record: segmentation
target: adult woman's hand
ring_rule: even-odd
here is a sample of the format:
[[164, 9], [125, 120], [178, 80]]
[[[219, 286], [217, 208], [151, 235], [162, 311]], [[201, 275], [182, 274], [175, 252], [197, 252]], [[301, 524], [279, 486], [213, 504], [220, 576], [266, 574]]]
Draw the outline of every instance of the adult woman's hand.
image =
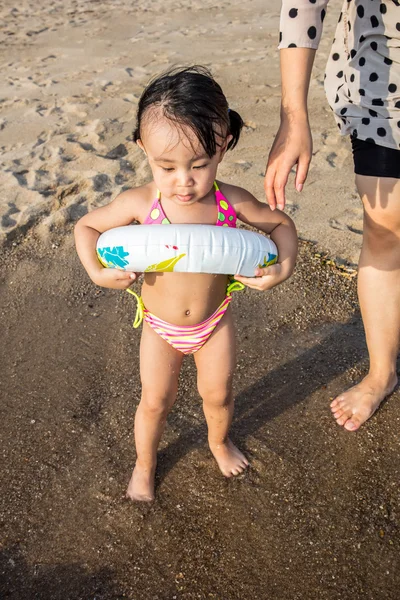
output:
[[301, 191], [307, 176], [308, 169], [312, 154], [312, 140], [307, 111], [307, 98], [311, 72], [315, 54], [315, 50], [311, 48], [303, 48], [291, 47], [280, 49], [280, 59], [282, 92], [281, 107], [281, 123], [269, 155], [264, 184], [269, 206], [273, 210], [277, 207], [283, 211], [285, 204], [285, 188], [291, 169], [297, 164], [295, 183], [296, 190]]
[[307, 116], [298, 117], [291, 115], [282, 115], [281, 123], [269, 155], [266, 171], [264, 185], [268, 203], [272, 211], [276, 208], [283, 210], [286, 202], [285, 193], [285, 189], [290, 171], [296, 165], [295, 187], [297, 191], [301, 192], [308, 173], [308, 170], [312, 155], [312, 138], [309, 124]]

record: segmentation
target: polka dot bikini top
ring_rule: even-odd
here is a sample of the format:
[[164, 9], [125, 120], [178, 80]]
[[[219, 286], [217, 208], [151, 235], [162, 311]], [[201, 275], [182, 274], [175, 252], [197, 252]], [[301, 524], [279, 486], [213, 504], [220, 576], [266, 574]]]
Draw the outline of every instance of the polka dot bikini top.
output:
[[[217, 183], [214, 181], [215, 198], [218, 209], [218, 213], [216, 226], [236, 227], [237, 216], [232, 206], [219, 189]], [[161, 194], [159, 190], [157, 190], [157, 197], [154, 201], [150, 211], [143, 224], [171, 224], [169, 220], [166, 216], [161, 205]]]

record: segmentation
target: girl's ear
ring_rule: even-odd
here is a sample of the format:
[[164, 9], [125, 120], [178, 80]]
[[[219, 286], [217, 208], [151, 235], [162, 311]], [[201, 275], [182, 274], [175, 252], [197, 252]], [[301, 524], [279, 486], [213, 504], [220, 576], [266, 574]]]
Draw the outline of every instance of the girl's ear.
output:
[[147, 155], [147, 154], [145, 150], [144, 146], [141, 140], [139, 138], [136, 142], [140, 149]]
[[222, 146], [221, 145], [220, 153], [219, 162], [221, 162], [227, 150], [227, 147], [229, 143], [233, 138], [233, 137], [230, 133], [225, 139]]

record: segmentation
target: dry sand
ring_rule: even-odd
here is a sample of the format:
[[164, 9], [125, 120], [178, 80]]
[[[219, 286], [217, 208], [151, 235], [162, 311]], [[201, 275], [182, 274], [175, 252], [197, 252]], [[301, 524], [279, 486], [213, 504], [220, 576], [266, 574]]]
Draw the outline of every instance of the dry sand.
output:
[[1, 296], [0, 510], [0, 598], [16, 600], [197, 600], [397, 600], [399, 587], [399, 391], [356, 435], [345, 432], [332, 421], [328, 400], [366, 373], [367, 355], [357, 303], [355, 279], [322, 257], [326, 254], [338, 263], [356, 263], [361, 237], [361, 211], [354, 189], [348, 140], [340, 139], [323, 94], [323, 70], [340, 2], [332, 0], [310, 90], [315, 153], [306, 189], [300, 196], [289, 190], [289, 207], [304, 241], [295, 277], [266, 296], [248, 290], [235, 296], [234, 309], [238, 326], [239, 356], [235, 389], [237, 396], [233, 438], [252, 461], [249, 473], [231, 482], [221, 477], [208, 451], [192, 359], [185, 360], [177, 404], [170, 416], [160, 454], [156, 503], [142, 508], [123, 499], [134, 460], [132, 423], [140, 392], [138, 377], [138, 333], [131, 329], [134, 306], [127, 294], [95, 288], [82, 270], [73, 248], [72, 225], [84, 211], [108, 202], [120, 189], [146, 181], [150, 171], [130, 139], [138, 96], [148, 78], [171, 64], [198, 63], [209, 65], [247, 124], [240, 146], [222, 163], [221, 178], [243, 185], [261, 198], [265, 159], [278, 124], [279, 84], [277, 42], [279, 1], [228, 2], [144, 0], [21, 2], [2, 1], [0, 107], [2, 258], [0, 270]]
[[[124, 187], [143, 183], [150, 175], [142, 154], [132, 143], [131, 136], [138, 97], [149, 78], [172, 64], [201, 63], [210, 67], [223, 88], [233, 107], [240, 111], [247, 125], [238, 148], [228, 155], [221, 168], [220, 177], [244, 186], [260, 198], [264, 197], [263, 176], [267, 154], [278, 126], [279, 106], [279, 81], [277, 40], [279, 25], [279, 1], [268, 2], [268, 11], [264, 0], [223, 2], [197, 1], [120, 0], [92, 1], [15, 2], [4, 0], [0, 9], [0, 17], [5, 23], [1, 34], [0, 133], [1, 163], [0, 236], [9, 237], [38, 223], [44, 236], [52, 229], [78, 217], [83, 211], [106, 202]], [[338, 260], [356, 264], [362, 229], [360, 203], [355, 193], [348, 139], [341, 139], [323, 93], [323, 71], [339, 8], [339, 0], [333, 0], [311, 85], [311, 118], [315, 140], [314, 158], [305, 192], [297, 195], [290, 184], [288, 213], [294, 215], [301, 237], [315, 241]]]

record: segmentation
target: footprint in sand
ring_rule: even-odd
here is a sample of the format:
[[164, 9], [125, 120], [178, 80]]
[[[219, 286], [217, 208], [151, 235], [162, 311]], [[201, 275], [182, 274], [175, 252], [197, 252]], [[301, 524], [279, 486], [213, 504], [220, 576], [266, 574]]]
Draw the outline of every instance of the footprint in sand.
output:
[[234, 161], [234, 164], [239, 166], [243, 171], [246, 171], [250, 169], [253, 165], [253, 163], [248, 161], [242, 160], [239, 159], [239, 160]]
[[7, 228], [13, 227], [13, 226], [17, 225], [17, 221], [11, 216], [18, 214], [20, 212], [19, 210], [13, 202], [9, 202], [8, 205], [8, 209], [6, 213], [2, 216], [1, 223], [2, 227]]
[[344, 231], [350, 231], [359, 235], [362, 235], [363, 231], [363, 212], [362, 207], [355, 207], [353, 208], [347, 209], [335, 218], [330, 219], [329, 224], [333, 229]]
[[105, 173], [101, 173], [96, 175], [92, 178], [93, 188], [95, 192], [104, 192], [109, 191], [110, 188], [112, 184], [110, 177], [106, 174]]

